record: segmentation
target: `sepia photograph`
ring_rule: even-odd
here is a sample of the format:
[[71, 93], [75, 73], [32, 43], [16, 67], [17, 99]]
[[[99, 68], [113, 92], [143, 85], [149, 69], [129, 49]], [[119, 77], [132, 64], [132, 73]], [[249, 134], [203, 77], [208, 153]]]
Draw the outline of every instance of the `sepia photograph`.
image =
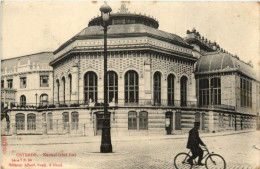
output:
[[1, 1], [1, 169], [152, 169], [260, 169], [260, 6], [259, 2], [169, 1], [54, 1]]

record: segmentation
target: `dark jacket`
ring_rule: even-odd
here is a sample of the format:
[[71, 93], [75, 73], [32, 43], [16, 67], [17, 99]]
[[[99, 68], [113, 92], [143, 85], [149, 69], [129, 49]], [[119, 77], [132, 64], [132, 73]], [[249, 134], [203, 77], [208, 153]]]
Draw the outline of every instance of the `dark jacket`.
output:
[[187, 144], [187, 148], [190, 149], [198, 147], [200, 145], [205, 145], [202, 141], [199, 136], [199, 134], [198, 130], [197, 130], [194, 128], [189, 131], [189, 135]]

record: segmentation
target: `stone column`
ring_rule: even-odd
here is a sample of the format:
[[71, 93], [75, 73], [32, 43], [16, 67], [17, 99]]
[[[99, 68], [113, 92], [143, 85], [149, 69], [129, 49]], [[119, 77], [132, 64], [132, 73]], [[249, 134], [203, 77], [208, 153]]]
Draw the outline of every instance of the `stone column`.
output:
[[16, 122], [12, 124], [13, 131], [13, 135], [17, 135], [17, 126]]
[[[72, 68], [72, 90], [71, 101], [74, 102], [78, 101], [79, 91], [78, 80], [79, 82], [78, 71], [78, 65], [75, 64]], [[84, 98], [79, 98], [82, 99]]]
[[43, 135], [46, 135], [47, 133], [47, 124], [48, 123], [44, 122], [42, 124], [42, 129]]
[[152, 99], [152, 94], [151, 85], [152, 87], [151, 80], [151, 61], [149, 57], [148, 59], [144, 61], [144, 98], [147, 99]]

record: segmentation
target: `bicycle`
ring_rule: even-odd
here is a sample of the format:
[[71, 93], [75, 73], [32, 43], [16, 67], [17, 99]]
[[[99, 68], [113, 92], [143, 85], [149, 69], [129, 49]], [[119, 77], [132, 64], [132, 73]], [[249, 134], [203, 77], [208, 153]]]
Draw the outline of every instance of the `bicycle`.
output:
[[[217, 154], [213, 153], [215, 152], [210, 153], [207, 147], [201, 147], [203, 151], [205, 151], [207, 152], [206, 155], [203, 156], [202, 160], [205, 159], [205, 165], [207, 169], [226, 169], [226, 163], [224, 159], [221, 155]], [[194, 165], [190, 165], [187, 160], [191, 157], [191, 151], [188, 152], [190, 153], [187, 153], [183, 152], [176, 155], [174, 159], [174, 165], [176, 168], [177, 169], [183, 169], [188, 168], [192, 169], [192, 167], [197, 166], [197, 163], [195, 159], [194, 160]]]

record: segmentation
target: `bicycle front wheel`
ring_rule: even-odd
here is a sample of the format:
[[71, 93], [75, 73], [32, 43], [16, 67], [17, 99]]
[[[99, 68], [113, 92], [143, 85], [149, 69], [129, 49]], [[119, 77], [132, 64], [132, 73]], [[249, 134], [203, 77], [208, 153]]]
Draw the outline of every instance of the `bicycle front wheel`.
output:
[[209, 169], [226, 169], [226, 163], [223, 157], [217, 154], [212, 154], [208, 156], [205, 162], [206, 168]]
[[174, 159], [174, 165], [176, 168], [177, 169], [188, 169], [192, 167], [187, 161], [190, 157], [187, 153], [180, 153], [176, 155]]

